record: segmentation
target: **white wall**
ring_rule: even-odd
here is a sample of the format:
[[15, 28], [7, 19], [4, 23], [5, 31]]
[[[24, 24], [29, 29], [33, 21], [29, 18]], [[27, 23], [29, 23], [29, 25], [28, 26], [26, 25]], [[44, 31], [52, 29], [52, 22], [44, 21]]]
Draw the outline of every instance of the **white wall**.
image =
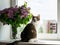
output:
[[[10, 37], [9, 36], [10, 36], [10, 33], [9, 33], [10, 32], [9, 26], [6, 25], [2, 27], [2, 25], [0, 21], [0, 41], [2, 39], [4, 40], [4, 39], [7, 39], [8, 40]], [[10, 0], [0, 0], [0, 10], [10, 7]], [[6, 35], [6, 34], [8, 34]], [[7, 35], [9, 35], [7, 36]], [[4, 27], [5, 27], [5, 28]], [[2, 28], [2, 29], [1, 29]], [[3, 34], [2, 33], [3, 33]]]
[[2, 9], [10, 7], [10, 0], [0, 0], [0, 10], [2, 10]]

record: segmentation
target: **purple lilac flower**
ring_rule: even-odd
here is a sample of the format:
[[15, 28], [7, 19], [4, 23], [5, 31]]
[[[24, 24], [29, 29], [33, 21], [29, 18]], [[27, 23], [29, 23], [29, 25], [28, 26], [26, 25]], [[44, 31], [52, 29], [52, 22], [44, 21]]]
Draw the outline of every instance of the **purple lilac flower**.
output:
[[5, 13], [5, 11], [0, 11], [1, 14]]
[[22, 14], [26, 12], [26, 10], [21, 10], [21, 12]]
[[11, 10], [14, 12], [15, 12], [19, 9], [18, 8], [14, 8], [12, 7], [8, 9]]
[[20, 17], [21, 19], [25, 17], [25, 15], [21, 15]]
[[20, 7], [22, 8], [20, 9], [26, 9], [24, 5]]
[[9, 10], [9, 8], [8, 10], [7, 8], [2, 11], [5, 11], [3, 12], [7, 14]]
[[10, 10], [14, 11], [14, 8], [12, 7], [8, 10]]
[[25, 11], [24, 15], [28, 15], [27, 11], [26, 13]]
[[14, 11], [12, 12], [17, 12], [18, 10], [17, 6], [13, 7], [11, 7], [10, 10]]
[[14, 9], [13, 7], [13, 9], [15, 12], [18, 11], [17, 4]]
[[30, 10], [30, 7], [28, 7], [27, 10]]
[[27, 17], [30, 9], [30, 7], [27, 8], [23, 6], [21, 6], [21, 11], [20, 9], [21, 13], [20, 18], [22, 18]]
[[26, 9], [22, 9], [21, 12], [21, 14], [26, 15], [28, 15], [28, 11]]
[[0, 11], [0, 15], [1, 13], [3, 11]]
[[8, 14], [8, 18], [13, 18], [14, 14], [13, 16], [13, 11], [11, 10], [9, 10]]
[[1, 10], [0, 12], [0, 17], [1, 15]]

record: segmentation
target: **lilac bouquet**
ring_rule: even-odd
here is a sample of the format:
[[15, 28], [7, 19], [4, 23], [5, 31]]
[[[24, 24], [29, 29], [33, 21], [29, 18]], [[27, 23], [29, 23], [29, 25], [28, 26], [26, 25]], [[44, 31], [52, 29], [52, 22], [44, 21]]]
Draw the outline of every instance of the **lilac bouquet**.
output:
[[27, 24], [32, 17], [32, 14], [30, 12], [30, 7], [27, 7], [27, 2], [25, 2], [24, 5], [23, 5], [19, 7], [15, 6], [16, 7], [5, 8], [7, 9], [0, 10], [0, 21], [4, 24], [11, 24], [12, 25], [13, 37], [14, 39], [17, 32], [17, 27], [19, 27], [21, 23], [22, 24]]

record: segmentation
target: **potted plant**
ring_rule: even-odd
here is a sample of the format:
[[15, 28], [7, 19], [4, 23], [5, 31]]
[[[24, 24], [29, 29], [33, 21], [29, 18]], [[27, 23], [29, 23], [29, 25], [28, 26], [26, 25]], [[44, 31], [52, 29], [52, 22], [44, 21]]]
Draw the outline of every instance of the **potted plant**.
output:
[[30, 7], [27, 7], [27, 2], [25, 2], [24, 5], [23, 5], [19, 7], [15, 6], [16, 7], [5, 8], [7, 9], [0, 10], [0, 21], [4, 24], [10, 24], [12, 27], [12, 35], [15, 40], [15, 37], [17, 33], [17, 27], [20, 27], [20, 24], [27, 24], [31, 18], [32, 16], [32, 14], [30, 12]]

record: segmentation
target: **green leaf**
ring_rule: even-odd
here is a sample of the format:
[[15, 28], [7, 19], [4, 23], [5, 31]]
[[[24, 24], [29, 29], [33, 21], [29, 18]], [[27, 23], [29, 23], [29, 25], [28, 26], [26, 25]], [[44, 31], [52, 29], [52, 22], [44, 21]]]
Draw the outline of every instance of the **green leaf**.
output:
[[27, 2], [26, 3], [25, 1], [24, 6], [27, 7]]

